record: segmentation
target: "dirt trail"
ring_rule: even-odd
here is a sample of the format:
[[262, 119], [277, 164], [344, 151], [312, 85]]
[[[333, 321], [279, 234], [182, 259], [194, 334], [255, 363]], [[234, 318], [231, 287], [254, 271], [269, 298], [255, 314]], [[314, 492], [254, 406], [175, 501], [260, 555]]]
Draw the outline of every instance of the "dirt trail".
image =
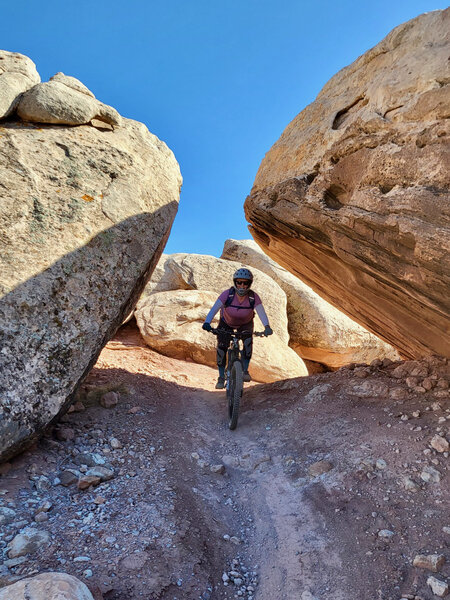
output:
[[[15, 511], [15, 521], [6, 526], [0, 538], [5, 560], [8, 542], [30, 523], [44, 499], [53, 503], [47, 518], [35, 526], [51, 533], [51, 543], [26, 556], [22, 563], [0, 572], [0, 581], [7, 582], [37, 571], [57, 570], [74, 574], [86, 582], [98, 598], [109, 600], [196, 600], [242, 598], [261, 600], [399, 600], [403, 597], [430, 599], [434, 597], [426, 581], [431, 572], [411, 566], [415, 554], [444, 554], [448, 561], [435, 576], [443, 580], [450, 578], [450, 530], [448, 454], [430, 449], [430, 439], [437, 433], [448, 438], [450, 409], [444, 382], [420, 393], [407, 388], [404, 378], [393, 378], [394, 366], [349, 369], [268, 385], [247, 385], [238, 427], [233, 433], [227, 429], [224, 392], [214, 391], [215, 370], [163, 357], [144, 347], [134, 326], [128, 325], [108, 344], [79, 394], [87, 410], [71, 413], [34, 448], [15, 460], [2, 479], [1, 505]], [[100, 454], [114, 470], [114, 478], [81, 492], [76, 484], [60, 485], [61, 473], [70, 469], [83, 477], [83, 455]], [[439, 361], [424, 366], [437, 382], [448, 379], [447, 364]], [[118, 390], [119, 404], [106, 410], [97, 399], [110, 388]]]

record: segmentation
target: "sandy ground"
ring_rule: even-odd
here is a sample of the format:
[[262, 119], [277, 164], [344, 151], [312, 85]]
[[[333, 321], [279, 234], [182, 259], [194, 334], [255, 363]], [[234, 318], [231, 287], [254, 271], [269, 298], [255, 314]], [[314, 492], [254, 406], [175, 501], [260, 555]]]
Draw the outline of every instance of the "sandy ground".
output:
[[[437, 359], [413, 363], [403, 378], [393, 376], [399, 364], [351, 368], [273, 384], [246, 386], [238, 428], [232, 432], [227, 428], [225, 392], [214, 390], [216, 371], [204, 366], [163, 357], [145, 347], [133, 323], [128, 325], [107, 345], [79, 393], [86, 410], [67, 414], [36, 446], [13, 461], [0, 480], [0, 505], [15, 511], [14, 520], [3, 527], [0, 537], [4, 561], [0, 586], [33, 573], [54, 570], [76, 575], [90, 587], [96, 599], [113, 600], [198, 600], [238, 598], [261, 600], [386, 600], [437, 598], [426, 581], [431, 575], [444, 582], [450, 580], [450, 529], [448, 452], [436, 450], [429, 444], [435, 435], [449, 439], [450, 411], [447, 362]], [[81, 491], [76, 484], [60, 485], [61, 473], [70, 469], [82, 477], [84, 454], [99, 454], [114, 471], [114, 478]], [[50, 533], [50, 541], [12, 564], [7, 550], [13, 538], [30, 525]], [[447, 560], [437, 573], [411, 565], [416, 554], [442, 554]], [[103, 408], [98, 400], [108, 390], [116, 390], [119, 402], [112, 408]], [[47, 519], [35, 524], [34, 518], [45, 499], [52, 503]]]

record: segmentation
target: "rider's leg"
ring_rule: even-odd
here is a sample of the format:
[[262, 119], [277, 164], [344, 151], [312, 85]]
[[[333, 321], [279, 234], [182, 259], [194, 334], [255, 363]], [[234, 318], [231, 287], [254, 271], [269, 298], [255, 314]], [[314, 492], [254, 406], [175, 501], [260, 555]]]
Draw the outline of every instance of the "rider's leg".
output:
[[[231, 339], [229, 335], [221, 333], [219, 333], [217, 337], [217, 364], [219, 372], [219, 377], [216, 386], [217, 389], [223, 389], [224, 385], [225, 378], [226, 356], [230, 340]], [[218, 328], [221, 329], [232, 330], [221, 318]]]
[[253, 335], [253, 320], [251, 323], [241, 326], [242, 330], [248, 332], [249, 335], [243, 336], [243, 342], [242, 363], [244, 374], [244, 381], [251, 381], [251, 378], [248, 372], [249, 365], [251, 358], [252, 354], [253, 340], [252, 333]]

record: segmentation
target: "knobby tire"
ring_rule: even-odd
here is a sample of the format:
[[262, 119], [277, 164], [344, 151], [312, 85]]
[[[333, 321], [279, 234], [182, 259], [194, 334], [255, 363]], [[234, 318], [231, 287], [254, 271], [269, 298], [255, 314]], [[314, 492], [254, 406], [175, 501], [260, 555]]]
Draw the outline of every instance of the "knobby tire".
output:
[[234, 430], [237, 425], [239, 414], [240, 399], [241, 399], [243, 388], [243, 371], [241, 362], [237, 360], [234, 363], [232, 368], [231, 375], [229, 398], [229, 429]]

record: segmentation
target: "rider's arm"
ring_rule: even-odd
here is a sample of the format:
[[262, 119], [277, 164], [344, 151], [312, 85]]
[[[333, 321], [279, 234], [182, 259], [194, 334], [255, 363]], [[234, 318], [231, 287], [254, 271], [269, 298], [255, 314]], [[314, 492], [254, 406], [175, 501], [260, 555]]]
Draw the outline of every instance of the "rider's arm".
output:
[[211, 323], [211, 322], [219, 310], [224, 306], [221, 300], [217, 298], [217, 300], [209, 312], [207, 316], [206, 315], [205, 323]]
[[261, 303], [254, 306], [255, 310], [259, 317], [264, 327], [266, 327], [269, 325], [269, 321], [266, 313], [262, 304], [263, 303]]

